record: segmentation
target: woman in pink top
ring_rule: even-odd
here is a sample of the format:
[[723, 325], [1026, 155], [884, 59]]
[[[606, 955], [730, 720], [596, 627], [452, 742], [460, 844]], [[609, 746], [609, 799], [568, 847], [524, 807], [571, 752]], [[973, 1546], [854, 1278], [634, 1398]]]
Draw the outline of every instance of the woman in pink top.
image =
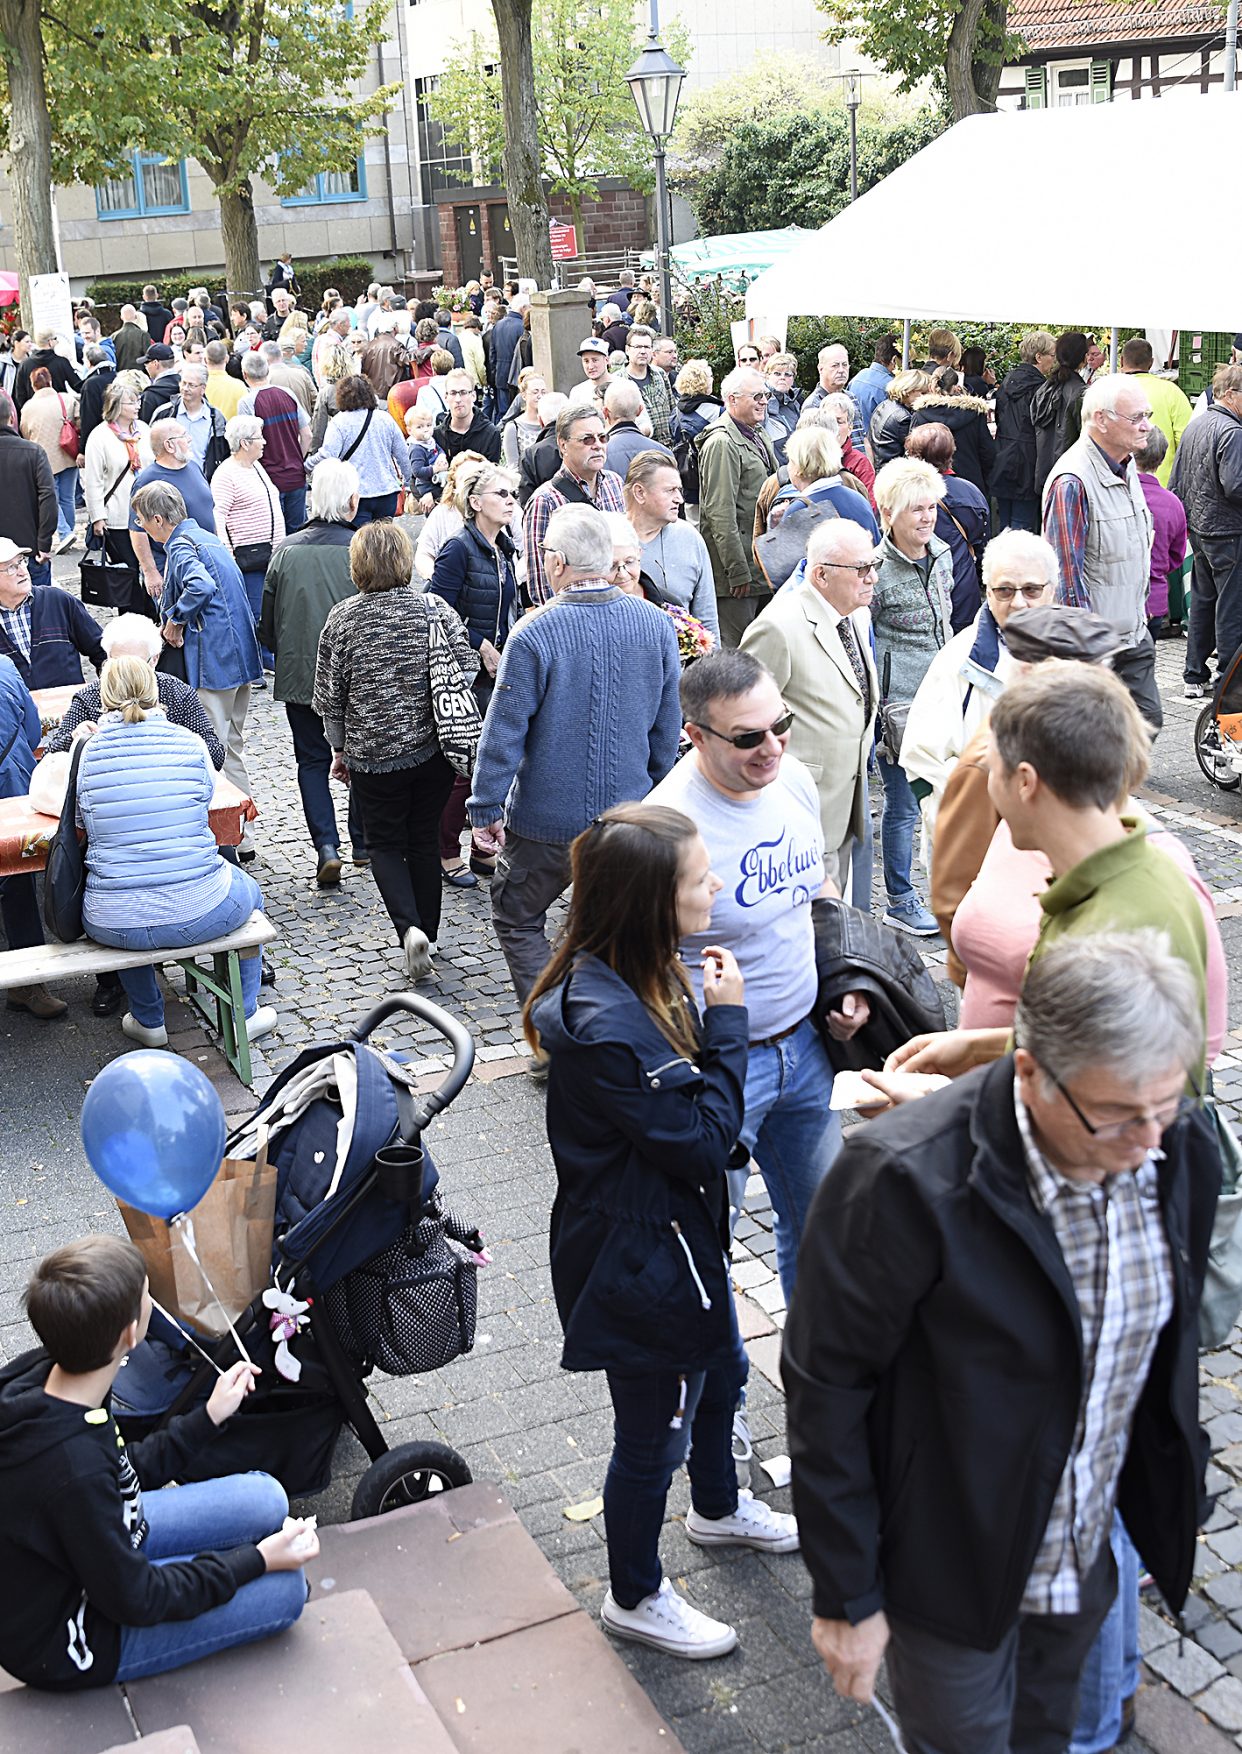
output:
[[[952, 946], [968, 971], [959, 1018], [960, 1028], [1008, 1028], [1012, 1023], [1026, 966], [1040, 929], [1042, 914], [1038, 898], [1052, 880], [1051, 866], [1043, 852], [1015, 850], [1006, 822], [1000, 821], [978, 874], [955, 915], [952, 928]], [[1178, 837], [1157, 828], [1149, 831], [1149, 842], [1178, 864], [1193, 889], [1204, 916], [1207, 941], [1206, 977], [1208, 1018], [1207, 1061], [1209, 1066], [1220, 1050], [1226, 1028], [1227, 969], [1212, 897], [1198, 874], [1189, 851]]]

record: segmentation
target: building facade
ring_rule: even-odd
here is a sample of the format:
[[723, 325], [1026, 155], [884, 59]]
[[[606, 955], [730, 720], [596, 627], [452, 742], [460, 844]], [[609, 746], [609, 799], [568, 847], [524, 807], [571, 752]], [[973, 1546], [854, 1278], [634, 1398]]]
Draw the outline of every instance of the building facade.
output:
[[1206, 0], [1166, 0], [1161, 4], [1119, 4], [1114, 0], [1016, 0], [1009, 13], [1008, 28], [1023, 39], [1027, 49], [1021, 59], [1003, 69], [997, 107], [1004, 109], [1062, 107], [1098, 102], [1150, 99], [1186, 90], [1205, 93], [1223, 86], [1225, 5]]

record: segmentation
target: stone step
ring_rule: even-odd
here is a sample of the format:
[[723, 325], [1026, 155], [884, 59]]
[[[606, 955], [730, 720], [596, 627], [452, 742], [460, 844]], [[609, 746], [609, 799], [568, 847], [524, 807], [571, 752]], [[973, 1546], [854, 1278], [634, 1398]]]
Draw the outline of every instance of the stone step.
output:
[[[26, 1687], [0, 1670], [0, 1754], [92, 1754], [119, 1744], [134, 1746], [134, 1729], [120, 1690], [114, 1686], [75, 1693], [40, 1692]], [[183, 1723], [185, 1715], [182, 1711], [169, 1722]]]
[[[454, 1745], [400, 1652], [371, 1597], [362, 1589], [313, 1595], [297, 1625], [279, 1637], [236, 1648], [174, 1672], [128, 1684], [125, 1689], [138, 1730], [144, 1736], [190, 1722], [201, 1754], [271, 1754], [274, 1749], [295, 1746], [299, 1754], [340, 1754], [340, 1750], [417, 1750], [417, 1754], [453, 1754]], [[79, 1739], [75, 1754], [88, 1754], [88, 1743]]]
[[173, 1728], [136, 1739], [131, 1739], [110, 1749], [104, 1750], [102, 1754], [203, 1754], [192, 1731], [186, 1725], [178, 1725]]
[[465, 1647], [576, 1612], [575, 1600], [557, 1577], [497, 1487], [478, 1483], [430, 1497], [424, 1503], [367, 1520], [320, 1529], [320, 1555], [307, 1569], [317, 1594], [363, 1587], [369, 1592], [407, 1662], [417, 1663], [433, 1655]]

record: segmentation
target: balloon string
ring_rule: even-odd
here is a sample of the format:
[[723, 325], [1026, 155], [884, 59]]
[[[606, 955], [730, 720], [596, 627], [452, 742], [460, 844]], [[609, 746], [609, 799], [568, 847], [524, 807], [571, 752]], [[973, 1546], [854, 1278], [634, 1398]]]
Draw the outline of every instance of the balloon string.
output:
[[151, 1301], [152, 1308], [165, 1318], [216, 1371], [219, 1376], [225, 1376], [225, 1372], [198, 1341], [193, 1334], [179, 1319], [166, 1309], [152, 1296]]
[[170, 1223], [178, 1229], [187, 1252], [195, 1265], [216, 1306], [224, 1317], [229, 1331], [243, 1360], [249, 1364], [253, 1363], [228, 1312], [223, 1306], [197, 1253], [195, 1246], [192, 1219], [184, 1213], [173, 1218]]

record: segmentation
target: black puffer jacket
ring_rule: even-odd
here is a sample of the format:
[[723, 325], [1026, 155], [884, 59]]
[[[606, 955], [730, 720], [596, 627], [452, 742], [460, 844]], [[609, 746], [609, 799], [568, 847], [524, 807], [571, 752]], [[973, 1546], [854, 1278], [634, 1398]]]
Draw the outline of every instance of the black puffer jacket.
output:
[[[811, 903], [818, 988], [813, 1015], [833, 1069], [881, 1069], [888, 1055], [916, 1035], [946, 1028], [944, 1007], [933, 979], [916, 951], [894, 930], [836, 898], [820, 898]], [[834, 1040], [828, 1030], [828, 1015], [850, 991], [867, 995], [871, 1014], [868, 1022], [848, 1043]]]
[[477, 650], [485, 639], [501, 651], [516, 612], [517, 586], [513, 563], [515, 551], [513, 539], [507, 530], [500, 529], [495, 548], [488, 543], [472, 520], [467, 522], [461, 531], [441, 548], [428, 589], [447, 601], [465, 625], [471, 645]]
[[538, 437], [522, 455], [519, 466], [518, 500], [523, 509], [536, 490], [548, 481], [560, 470], [562, 461], [556, 435], [556, 422], [554, 420], [543, 428]]
[[1215, 402], [1188, 424], [1177, 453], [1170, 484], [1184, 504], [1191, 532], [1206, 536], [1235, 536], [1242, 532], [1242, 419]]
[[[1083, 1376], [1081, 1319], [1050, 1219], [1034, 1207], [1015, 1113], [1013, 1060], [1008, 1057], [864, 1126], [849, 1138], [817, 1192], [803, 1230], [797, 1290], [785, 1329], [783, 1365], [795, 1508], [817, 1616], [858, 1622], [881, 1609], [971, 1649], [994, 1650], [1013, 1625], [1075, 1435]], [[1119, 1482], [1118, 1510], [1167, 1604], [1179, 1611], [1192, 1578], [1206, 1449], [1198, 1421], [1198, 1311], [1220, 1179], [1219, 1148], [1201, 1110], [1176, 1119], [1161, 1139], [1158, 1192], [1173, 1279], [1173, 1312], [1160, 1334], [1136, 1410]]]
[[1036, 433], [1036, 494], [1042, 497], [1043, 488], [1052, 467], [1078, 435], [1070, 426], [1071, 413], [1085, 392], [1086, 384], [1075, 371], [1063, 382], [1059, 382], [1055, 373], [1036, 390], [1032, 399], [1031, 414]]
[[989, 490], [995, 455], [995, 443], [988, 425], [988, 404], [977, 397], [965, 395], [948, 395], [938, 390], [916, 398], [909, 428], [910, 433], [920, 426], [938, 422], [948, 427], [955, 439], [956, 449], [952, 467], [955, 473], [987, 494]]
[[671, 1046], [628, 984], [598, 959], [584, 956], [564, 984], [538, 999], [532, 1017], [550, 1061], [546, 1126], [559, 1182], [549, 1230], [552, 1284], [565, 1336], [562, 1365], [569, 1370], [688, 1371], [732, 1364], [736, 1353], [725, 1259], [728, 1205], [724, 1176], [743, 1121], [748, 1017], [743, 1006], [706, 1007], [700, 1050], [692, 1062]]
[[886, 396], [877, 406], [872, 417], [869, 434], [872, 456], [877, 473], [884, 464], [904, 454], [904, 445], [912, 420], [912, 410]]
[[1036, 476], [1036, 434], [1031, 412], [1032, 399], [1045, 382], [1044, 375], [1033, 363], [1023, 362], [1007, 374], [995, 394], [996, 450], [991, 486], [998, 499], [1033, 499], [1037, 497]]

